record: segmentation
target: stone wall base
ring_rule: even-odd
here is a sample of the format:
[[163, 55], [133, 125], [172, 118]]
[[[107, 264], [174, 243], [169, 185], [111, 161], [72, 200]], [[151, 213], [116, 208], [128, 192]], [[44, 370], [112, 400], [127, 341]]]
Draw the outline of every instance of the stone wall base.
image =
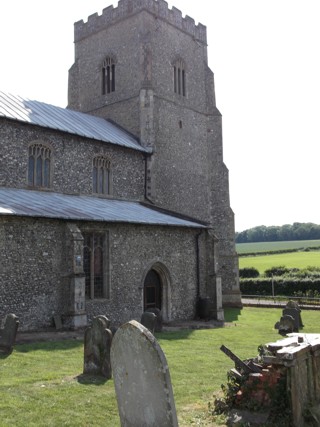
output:
[[238, 290], [234, 290], [223, 293], [222, 298], [222, 303], [224, 308], [230, 307], [239, 308], [243, 308], [243, 305], [241, 299], [241, 292]]
[[63, 315], [63, 327], [67, 329], [79, 329], [87, 327], [88, 322], [87, 319], [87, 314], [83, 313], [81, 314], [69, 314]]

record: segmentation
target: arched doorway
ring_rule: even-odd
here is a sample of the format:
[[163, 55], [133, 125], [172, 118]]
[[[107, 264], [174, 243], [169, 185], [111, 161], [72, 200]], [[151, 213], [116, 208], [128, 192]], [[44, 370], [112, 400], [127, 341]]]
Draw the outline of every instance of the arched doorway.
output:
[[144, 311], [150, 308], [157, 308], [161, 310], [162, 306], [162, 284], [161, 279], [159, 275], [155, 270], [151, 269], [147, 274], [145, 278], [144, 285]]

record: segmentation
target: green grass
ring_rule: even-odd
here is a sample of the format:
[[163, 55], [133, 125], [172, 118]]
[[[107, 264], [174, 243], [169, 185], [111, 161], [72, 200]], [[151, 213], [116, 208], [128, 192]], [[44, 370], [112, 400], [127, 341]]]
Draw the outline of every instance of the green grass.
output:
[[320, 240], [305, 240], [303, 241], [290, 241], [268, 242], [242, 243], [236, 244], [236, 249], [238, 254], [241, 254], [258, 252], [275, 251], [289, 249], [295, 249], [311, 247], [320, 247]]
[[284, 266], [288, 268], [297, 268], [301, 269], [306, 268], [310, 266], [316, 267], [320, 267], [320, 251], [312, 251], [308, 252], [298, 252], [281, 254], [256, 256], [242, 257], [239, 258], [239, 269], [245, 268], [252, 267], [256, 268], [261, 275], [266, 269], [276, 266]]
[[[119, 420], [113, 382], [82, 375], [83, 363], [83, 342], [73, 341], [50, 342], [34, 344], [17, 345], [11, 355], [0, 359], [0, 397], [1, 427], [14, 426], [36, 426], [119, 427]], [[216, 426], [207, 413], [208, 401], [212, 402], [214, 394], [219, 393], [221, 384], [226, 382], [227, 371], [235, 365], [220, 349], [222, 343], [243, 359], [256, 356], [258, 345], [280, 339], [279, 335], [273, 327], [281, 315], [281, 309], [247, 308], [240, 310], [231, 308], [225, 312], [226, 327], [206, 330], [184, 330], [157, 334], [158, 340], [166, 355], [170, 370], [180, 427], [187, 426]], [[304, 332], [319, 332], [319, 311], [306, 311], [301, 314], [305, 325]]]

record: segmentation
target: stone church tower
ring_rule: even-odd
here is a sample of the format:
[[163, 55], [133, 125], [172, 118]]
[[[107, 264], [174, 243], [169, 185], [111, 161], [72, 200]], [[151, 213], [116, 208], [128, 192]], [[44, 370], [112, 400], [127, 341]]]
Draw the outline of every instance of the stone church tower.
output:
[[117, 7], [110, 6], [104, 9], [102, 15], [94, 14], [89, 17], [87, 22], [80, 21], [75, 24], [75, 61], [69, 72], [68, 108], [99, 116], [113, 121], [137, 137], [142, 146], [150, 147], [151, 154], [146, 159], [146, 177], [145, 200], [157, 206], [210, 224], [211, 230], [198, 238], [206, 242], [206, 254], [200, 254], [200, 274], [203, 294], [217, 299], [216, 291], [222, 282], [222, 297], [224, 305], [241, 306], [238, 279], [238, 262], [235, 250], [233, 213], [230, 207], [229, 194], [228, 171], [223, 161], [221, 113], [216, 109], [213, 72], [208, 68], [207, 53], [206, 27], [200, 24], [196, 25], [192, 18], [185, 16], [176, 8], [169, 9], [166, 0], [120, 0]]

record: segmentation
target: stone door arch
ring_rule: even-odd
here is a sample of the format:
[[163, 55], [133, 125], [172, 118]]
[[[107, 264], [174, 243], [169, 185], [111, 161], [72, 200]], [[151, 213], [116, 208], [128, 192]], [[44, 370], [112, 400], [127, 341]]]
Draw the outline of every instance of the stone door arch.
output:
[[170, 276], [168, 269], [160, 262], [156, 262], [148, 267], [144, 275], [143, 280], [143, 312], [148, 308], [159, 308], [162, 313], [162, 317], [165, 322], [170, 320], [171, 307]]

